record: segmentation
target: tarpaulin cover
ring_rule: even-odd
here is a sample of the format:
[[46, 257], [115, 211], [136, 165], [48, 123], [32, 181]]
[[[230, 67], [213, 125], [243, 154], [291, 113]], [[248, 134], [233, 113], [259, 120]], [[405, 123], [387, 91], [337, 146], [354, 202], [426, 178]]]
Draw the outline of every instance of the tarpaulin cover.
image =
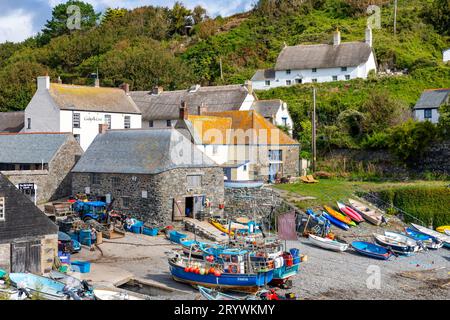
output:
[[295, 212], [289, 212], [291, 213], [286, 213], [279, 216], [278, 217], [278, 238], [282, 240], [297, 240], [296, 225], [296, 219]]

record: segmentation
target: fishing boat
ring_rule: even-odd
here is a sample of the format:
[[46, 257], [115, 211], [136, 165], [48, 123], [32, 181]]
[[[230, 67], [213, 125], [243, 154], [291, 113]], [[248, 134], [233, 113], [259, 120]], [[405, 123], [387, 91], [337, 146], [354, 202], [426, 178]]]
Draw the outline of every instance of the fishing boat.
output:
[[[257, 266], [249, 265], [248, 260], [243, 256], [235, 262], [224, 261], [223, 263], [210, 262], [205, 260], [189, 259], [177, 255], [168, 260], [171, 274], [174, 280], [183, 283], [189, 284], [195, 287], [201, 286], [209, 288], [215, 288], [232, 291], [248, 293], [255, 293], [262, 287], [269, 283], [273, 278], [273, 269], [269, 270], [258, 270]], [[240, 256], [231, 255], [236, 258]]]
[[360, 214], [353, 209], [338, 201], [337, 203], [338, 207], [341, 212], [349, 217], [354, 221], [357, 223], [363, 222], [364, 220]]
[[391, 251], [381, 246], [377, 245], [373, 243], [360, 241], [356, 241], [351, 243], [351, 247], [352, 246], [354, 250], [363, 255], [371, 257], [376, 259], [387, 260], [391, 257], [392, 253]]
[[288, 252], [284, 252], [279, 256], [274, 259], [274, 273], [272, 281], [268, 284], [277, 286], [283, 288], [292, 288], [292, 282], [290, 279], [298, 273], [301, 260], [299, 250], [296, 248], [292, 248]]
[[375, 241], [380, 245], [389, 249], [398, 254], [407, 255], [411, 255], [419, 250], [417, 245], [411, 246], [404, 242], [395, 239], [395, 238], [384, 235], [374, 234]]
[[216, 290], [200, 286], [198, 286], [199, 291], [202, 295], [202, 296], [208, 300], [230, 301], [237, 300], [256, 300], [256, 296], [252, 295], [240, 296], [226, 294]]
[[443, 234], [447, 233], [444, 231], [450, 231], [450, 226], [448, 225], [444, 226], [441, 226], [436, 228], [436, 232], [437, 231], [441, 233], [445, 233]]
[[450, 248], [450, 236], [443, 234], [431, 229], [415, 224], [411, 223], [411, 226], [416, 230], [420, 232], [431, 236], [443, 242], [446, 247]]
[[345, 243], [339, 242], [335, 240], [332, 240], [328, 238], [324, 238], [320, 237], [310, 234], [309, 237], [309, 241], [314, 245], [325, 249], [339, 252], [343, 252], [347, 250], [349, 245]]
[[93, 291], [94, 295], [97, 300], [145, 300], [145, 299], [135, 295], [125, 292], [108, 290], [94, 289]]
[[186, 256], [190, 256], [194, 258], [201, 259], [203, 258], [204, 252], [201, 248], [209, 247], [209, 245], [205, 243], [194, 240], [190, 240], [182, 239], [184, 240], [180, 240], [180, 245], [182, 246], [183, 252]]
[[323, 210], [322, 216], [326, 218], [328, 220], [334, 225], [344, 230], [348, 230], [350, 227], [346, 223], [342, 222], [335, 218], [329, 215], [324, 211]]
[[336, 211], [330, 207], [328, 206], [324, 206], [324, 208], [327, 212], [330, 215], [342, 222], [351, 226], [356, 226], [356, 223], [350, 218]]
[[366, 220], [373, 224], [378, 226], [382, 223], [383, 219], [383, 213], [378, 209], [372, 208], [360, 201], [355, 200], [353, 199], [349, 199], [349, 202], [352, 208], [356, 211]]
[[417, 231], [410, 228], [405, 228], [405, 232], [408, 236], [414, 240], [422, 242], [428, 249], [432, 249], [434, 250], [442, 248], [443, 244], [443, 242], [433, 237], [423, 233]]
[[[5, 280], [0, 280], [0, 300], [4, 299], [9, 300], [24, 300], [28, 298], [29, 298], [29, 294], [25, 289], [12, 287], [5, 282]], [[2, 278], [1, 273], [2, 275], [2, 270], [0, 270], [0, 279]]]
[[65, 300], [67, 296], [62, 292], [64, 292], [65, 284], [61, 282], [48, 278], [36, 275], [29, 273], [10, 273], [9, 277], [12, 283], [17, 287], [21, 287], [25, 288], [31, 292], [32, 294], [36, 294], [47, 300]]

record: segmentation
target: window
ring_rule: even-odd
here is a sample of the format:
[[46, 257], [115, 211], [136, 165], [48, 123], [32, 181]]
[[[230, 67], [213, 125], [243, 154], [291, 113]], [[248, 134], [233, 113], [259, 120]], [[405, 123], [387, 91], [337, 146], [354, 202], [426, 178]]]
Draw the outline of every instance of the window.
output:
[[131, 126], [131, 121], [130, 116], [125, 116], [124, 119], [124, 127], [125, 129], [129, 129]]
[[347, 71], [347, 67], [341, 67], [341, 71]]
[[335, 81], [339, 80], [338, 79], [338, 76], [332, 76], [332, 80]]
[[80, 128], [80, 113], [73, 113], [73, 128]]
[[100, 176], [97, 174], [93, 173], [92, 175], [91, 173], [91, 184], [94, 185], [99, 185], [101, 182]]
[[301, 84], [302, 83], [302, 79], [295, 79], [295, 81], [297, 84]]
[[172, 121], [171, 120], [167, 120], [166, 125], [167, 123], [167, 127], [171, 127], [172, 125]]
[[284, 117], [283, 116], [282, 121], [283, 126], [287, 127], [287, 117]]
[[20, 164], [19, 169], [20, 170], [31, 170], [31, 165], [27, 164]]
[[317, 83], [317, 79], [312, 79], [312, 81], [313, 83]]
[[2, 197], [0, 199], [0, 221], [5, 221], [5, 199], [6, 198]]
[[424, 109], [424, 118], [427, 119], [431, 119], [432, 117], [432, 109]]
[[217, 145], [213, 145], [213, 153], [215, 156], [218, 152], [218, 146]]
[[291, 74], [291, 70], [289, 68], [287, 71], [286, 69], [286, 74], [289, 74], [287, 75]]
[[315, 73], [317, 72], [317, 68], [312, 68], [312, 72]]
[[80, 144], [80, 138], [81, 140], [80, 135], [81, 134], [74, 134], [74, 136], [75, 140], [79, 143], [77, 144]]
[[201, 187], [201, 175], [188, 175], [187, 178], [187, 187], [190, 188], [194, 188]]
[[270, 86], [271, 83], [270, 80], [266, 80], [265, 83], [266, 86]]
[[269, 150], [269, 154], [268, 154], [270, 162], [271, 161], [282, 161], [282, 150]]
[[122, 197], [122, 207], [125, 208], [129, 208], [130, 204], [130, 198], [128, 197]]
[[350, 78], [350, 75], [345, 75], [345, 79], [348, 80], [350, 80], [351, 76]]
[[149, 122], [149, 126], [150, 128], [154, 126], [154, 124], [153, 120], [150, 120]]
[[120, 181], [118, 177], [112, 177], [111, 179], [111, 183], [112, 189], [116, 190], [119, 186]]
[[291, 80], [286, 80], [286, 85], [291, 85]]
[[246, 172], [247, 170], [247, 165], [244, 165], [243, 167], [243, 171]]
[[105, 124], [109, 125], [108, 126], [108, 130], [112, 129], [111, 128], [111, 115], [105, 115]]
[[27, 118], [27, 129], [31, 129], [31, 118]]

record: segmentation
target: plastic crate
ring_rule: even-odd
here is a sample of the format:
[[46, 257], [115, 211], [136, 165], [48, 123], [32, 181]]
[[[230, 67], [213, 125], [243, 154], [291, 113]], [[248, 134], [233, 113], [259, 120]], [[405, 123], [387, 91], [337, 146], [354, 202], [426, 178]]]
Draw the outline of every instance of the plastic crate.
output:
[[157, 229], [159, 228], [152, 228], [144, 227], [143, 230], [143, 234], [150, 236], [157, 236], [159, 230]]
[[79, 242], [82, 244], [87, 246], [91, 246], [91, 231], [89, 230], [81, 230], [79, 236]]
[[89, 273], [90, 271], [90, 262], [80, 261], [74, 261], [71, 263], [71, 267], [73, 271], [83, 273]]

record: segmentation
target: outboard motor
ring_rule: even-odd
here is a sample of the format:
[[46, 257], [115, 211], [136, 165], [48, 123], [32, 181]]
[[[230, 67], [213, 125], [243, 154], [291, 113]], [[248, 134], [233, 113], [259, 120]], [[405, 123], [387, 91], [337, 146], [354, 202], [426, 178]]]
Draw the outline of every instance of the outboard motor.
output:
[[64, 286], [62, 293], [71, 299], [76, 300], [81, 300], [80, 296], [76, 293], [70, 288], [66, 285], [67, 286]]

